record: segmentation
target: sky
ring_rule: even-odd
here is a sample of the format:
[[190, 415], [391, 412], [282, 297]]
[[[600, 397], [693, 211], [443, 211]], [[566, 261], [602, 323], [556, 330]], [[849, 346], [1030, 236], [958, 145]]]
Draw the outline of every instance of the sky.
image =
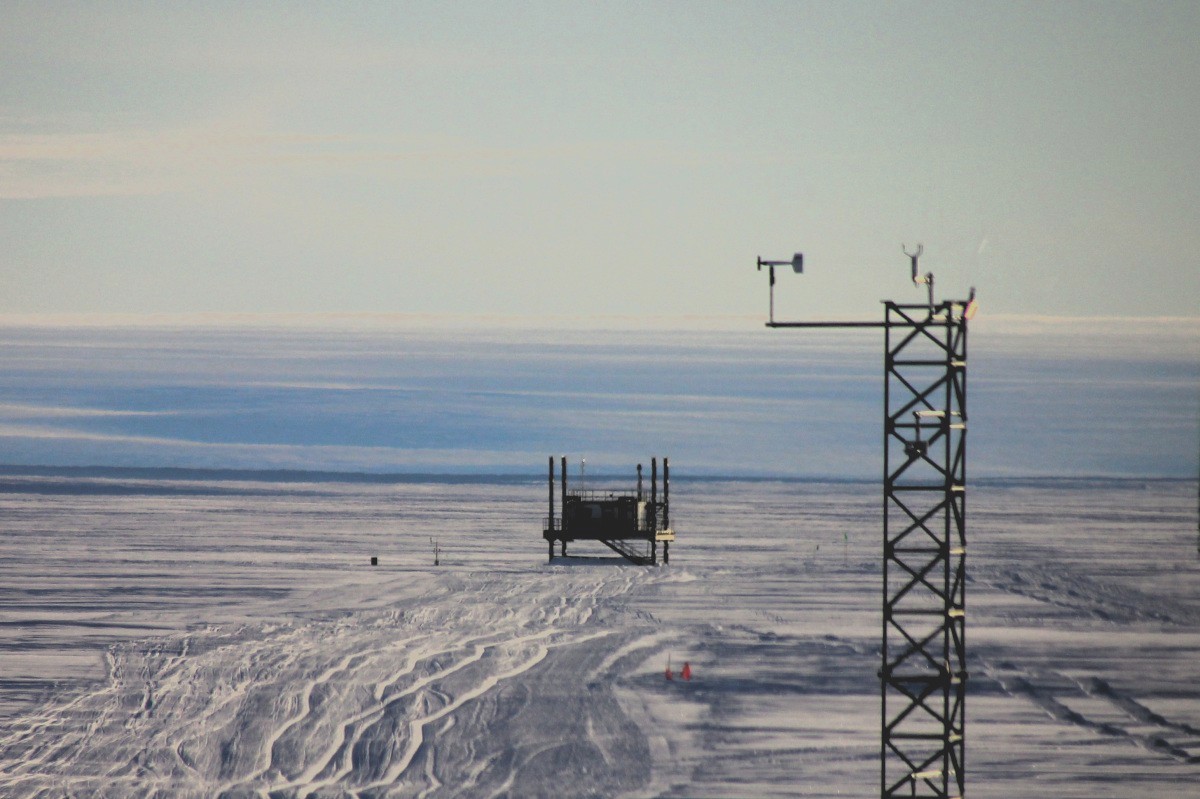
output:
[[0, 314], [387, 314], [695, 316], [765, 316], [768, 290], [754, 260], [806, 253], [806, 275], [780, 277], [780, 318], [877, 318], [880, 298], [920, 301], [900, 245], [924, 244], [923, 269], [935, 272], [939, 296], [963, 296], [975, 284], [985, 313], [1104, 317], [1200, 317], [1200, 147], [1200, 4], [1182, 3], [512, 3], [0, 3]]

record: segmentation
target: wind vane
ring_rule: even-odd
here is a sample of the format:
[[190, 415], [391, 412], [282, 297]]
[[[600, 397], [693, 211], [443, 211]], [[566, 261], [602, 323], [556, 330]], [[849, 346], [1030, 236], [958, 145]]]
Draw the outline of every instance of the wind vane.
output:
[[794, 272], [798, 274], [803, 272], [803, 253], [795, 253], [791, 261], [764, 261], [760, 256], [757, 263], [759, 272], [763, 266], [769, 266], [770, 305], [769, 316], [771, 322], [774, 322], [774, 302], [775, 266], [791, 266]]

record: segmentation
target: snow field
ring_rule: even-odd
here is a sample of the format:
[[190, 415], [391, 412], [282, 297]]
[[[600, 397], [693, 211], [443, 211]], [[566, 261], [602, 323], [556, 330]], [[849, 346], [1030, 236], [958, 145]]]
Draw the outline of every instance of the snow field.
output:
[[[45, 491], [39, 480], [8, 478], [0, 507], [9, 523], [0, 554], [0, 710], [0, 794], [13, 797], [88, 796], [274, 797], [871, 796], [878, 792], [879, 496], [874, 484], [673, 482], [673, 517], [681, 536], [668, 567], [642, 568], [590, 557], [547, 565], [539, 530], [545, 487], [539, 482], [508, 484], [184, 484], [83, 481]], [[1099, 482], [1068, 485], [983, 484], [969, 497], [968, 616], [968, 785], [974, 797], [1200, 796], [1200, 691], [1195, 680], [1200, 644], [1194, 483]], [[668, 655], [676, 670], [689, 661], [694, 681], [664, 680]], [[441, 544], [443, 566], [432, 567], [431, 535]], [[607, 554], [577, 543], [577, 554]]]

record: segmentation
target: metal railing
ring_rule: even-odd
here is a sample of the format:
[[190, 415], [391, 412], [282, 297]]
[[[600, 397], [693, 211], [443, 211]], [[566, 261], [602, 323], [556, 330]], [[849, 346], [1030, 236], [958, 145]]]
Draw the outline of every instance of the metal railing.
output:
[[578, 499], [582, 501], [600, 501], [629, 498], [636, 499], [638, 495], [636, 490], [579, 489], [568, 489], [565, 496], [569, 499]]

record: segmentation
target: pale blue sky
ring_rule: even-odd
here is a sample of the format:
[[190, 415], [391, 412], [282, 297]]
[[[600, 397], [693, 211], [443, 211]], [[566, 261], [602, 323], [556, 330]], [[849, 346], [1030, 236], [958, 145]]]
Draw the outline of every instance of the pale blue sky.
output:
[[780, 288], [784, 316], [877, 316], [879, 298], [917, 299], [899, 244], [922, 241], [939, 287], [958, 296], [978, 284], [986, 313], [1200, 316], [1200, 3], [361, 3], [90, 4], [1, 2], [0, 10], [0, 313], [368, 312], [502, 314], [765, 315], [765, 277], [754, 274], [754, 257], [806, 252], [808, 274]]

